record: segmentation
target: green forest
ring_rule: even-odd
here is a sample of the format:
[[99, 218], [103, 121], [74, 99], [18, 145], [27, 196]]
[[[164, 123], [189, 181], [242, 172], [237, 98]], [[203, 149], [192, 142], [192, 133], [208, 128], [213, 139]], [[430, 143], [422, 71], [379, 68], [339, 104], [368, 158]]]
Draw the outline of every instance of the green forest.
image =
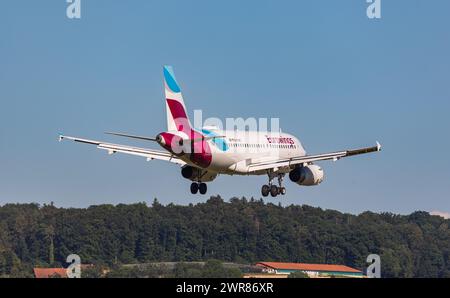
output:
[[[368, 266], [366, 259], [369, 254], [380, 254], [382, 277], [450, 277], [450, 243], [449, 220], [420, 211], [407, 215], [366, 212], [356, 215], [302, 205], [283, 206], [258, 200], [233, 198], [227, 202], [216, 195], [205, 202], [183, 206], [171, 204], [163, 206], [155, 199], [151, 205], [145, 203], [91, 206], [87, 208], [59, 208], [53, 205], [25, 204], [7, 204], [0, 207], [0, 277], [32, 277], [32, 267], [63, 266], [67, 256], [74, 253], [80, 256], [83, 264], [92, 264], [100, 266], [116, 266], [120, 264], [133, 264], [157, 262], [188, 262], [217, 260], [242, 264], [253, 264], [260, 261], [270, 261], [342, 264], [363, 270]], [[176, 270], [183, 271], [183, 265]]]

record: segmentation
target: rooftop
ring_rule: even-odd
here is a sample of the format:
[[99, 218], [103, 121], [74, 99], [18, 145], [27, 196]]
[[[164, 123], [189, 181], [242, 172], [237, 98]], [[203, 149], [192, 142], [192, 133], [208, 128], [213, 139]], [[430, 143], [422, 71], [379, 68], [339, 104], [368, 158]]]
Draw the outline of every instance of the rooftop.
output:
[[257, 266], [268, 267], [277, 270], [295, 270], [308, 271], [335, 272], [358, 273], [362, 273], [362, 271], [343, 265], [319, 264], [295, 263], [270, 262], [260, 262], [255, 265]]
[[67, 277], [67, 273], [65, 268], [34, 268], [34, 272], [35, 278], [47, 278], [58, 277], [65, 278]]

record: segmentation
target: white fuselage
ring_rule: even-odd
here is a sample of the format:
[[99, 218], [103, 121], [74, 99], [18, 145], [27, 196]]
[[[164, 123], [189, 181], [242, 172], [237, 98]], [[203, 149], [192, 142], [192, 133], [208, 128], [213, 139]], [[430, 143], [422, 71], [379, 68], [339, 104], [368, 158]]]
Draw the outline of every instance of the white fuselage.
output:
[[[292, 135], [284, 133], [263, 132], [243, 131], [224, 131], [213, 129], [204, 129], [199, 131], [206, 137], [219, 136], [218, 138], [209, 140], [207, 142], [210, 148], [212, 160], [210, 164], [206, 169], [212, 172], [228, 174], [239, 174], [243, 175], [248, 174], [247, 165], [252, 163], [269, 161], [301, 156], [307, 155], [300, 141]], [[189, 164], [194, 166], [187, 155], [183, 159]], [[267, 171], [263, 171], [252, 174], [265, 174]], [[284, 172], [289, 172], [290, 169], [286, 168]]]

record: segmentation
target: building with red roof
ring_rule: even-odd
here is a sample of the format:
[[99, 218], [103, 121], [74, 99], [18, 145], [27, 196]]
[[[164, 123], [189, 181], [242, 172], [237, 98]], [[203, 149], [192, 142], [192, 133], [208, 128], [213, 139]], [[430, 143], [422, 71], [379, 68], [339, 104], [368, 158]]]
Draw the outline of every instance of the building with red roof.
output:
[[295, 263], [269, 262], [260, 262], [256, 264], [257, 267], [261, 267], [263, 272], [271, 274], [277, 274], [288, 275], [291, 273], [299, 271], [306, 273], [310, 277], [330, 277], [334, 276], [347, 277], [363, 277], [363, 272], [359, 270], [343, 265], [319, 264]]
[[65, 268], [34, 268], [34, 272], [35, 278], [67, 278], [67, 272]]
[[[35, 268], [33, 269], [35, 277], [36, 278], [68, 278], [67, 269], [65, 268]], [[95, 265], [89, 264], [81, 264], [80, 267], [81, 270], [91, 268]]]

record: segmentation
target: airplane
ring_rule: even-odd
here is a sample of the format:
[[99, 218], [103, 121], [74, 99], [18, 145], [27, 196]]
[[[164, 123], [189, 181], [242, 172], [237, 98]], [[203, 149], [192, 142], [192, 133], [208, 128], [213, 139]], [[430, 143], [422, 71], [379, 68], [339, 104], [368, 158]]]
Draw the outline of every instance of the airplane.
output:
[[324, 179], [324, 170], [314, 162], [326, 160], [336, 161], [344, 157], [381, 151], [381, 145], [377, 141], [375, 146], [313, 155], [307, 154], [299, 139], [292, 135], [283, 132], [224, 130], [220, 130], [216, 127], [210, 127], [194, 128], [189, 120], [179, 83], [176, 79], [172, 66], [163, 66], [166, 106], [167, 130], [153, 137], [113, 132], [106, 132], [106, 134], [140, 140], [155, 142], [165, 150], [157, 150], [60, 135], [59, 141], [66, 139], [82, 143], [94, 145], [110, 154], [121, 153], [144, 157], [147, 161], [154, 160], [168, 161], [181, 166], [181, 176], [192, 181], [190, 188], [191, 194], [207, 194], [207, 182], [213, 181], [219, 174], [234, 175], [268, 175], [268, 183], [262, 186], [261, 193], [263, 197], [285, 195], [287, 190], [283, 185], [283, 179], [287, 173], [291, 181], [301, 186], [310, 186], [319, 185]]

